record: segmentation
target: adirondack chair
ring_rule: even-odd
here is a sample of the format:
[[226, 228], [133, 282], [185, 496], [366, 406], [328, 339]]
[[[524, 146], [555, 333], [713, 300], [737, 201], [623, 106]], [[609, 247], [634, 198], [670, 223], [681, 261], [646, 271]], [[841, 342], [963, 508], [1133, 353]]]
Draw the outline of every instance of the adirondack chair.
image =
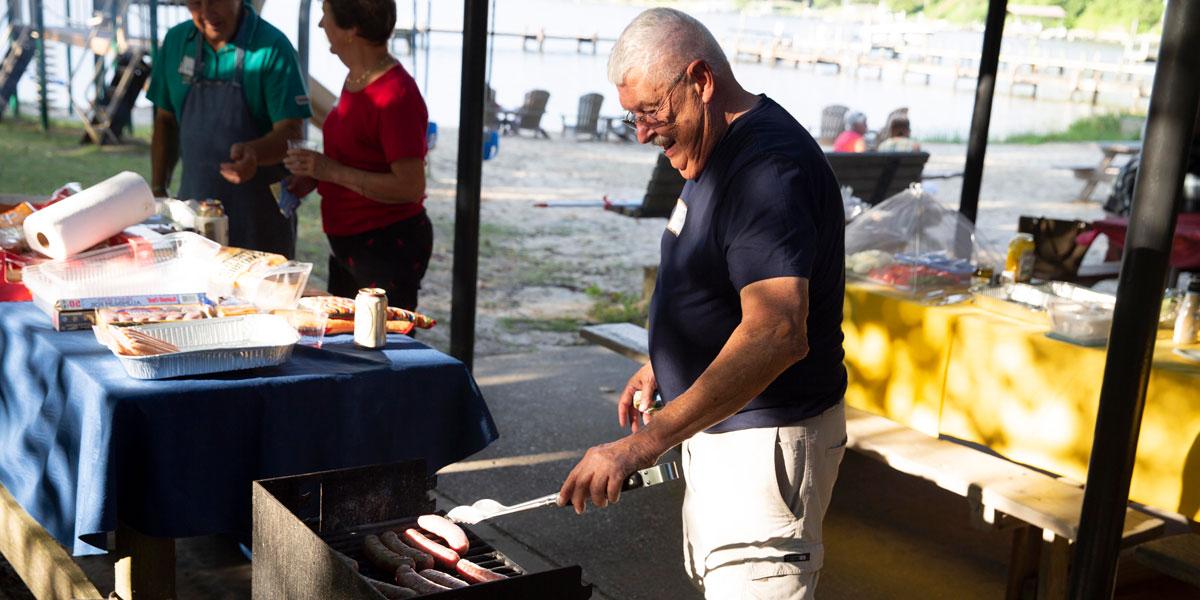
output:
[[566, 115], [562, 116], [562, 135], [565, 139], [570, 128], [576, 140], [582, 137], [592, 140], [601, 140], [604, 134], [599, 125], [599, 116], [604, 97], [598, 93], [589, 93], [580, 97], [577, 114], [574, 124], [568, 124]]
[[518, 134], [522, 130], [529, 130], [533, 132], [535, 137], [550, 138], [541, 126], [540, 122], [544, 114], [550, 93], [544, 90], [532, 90], [526, 93], [522, 107], [515, 109], [502, 111], [501, 116], [503, 124], [503, 129], [506, 134]]
[[484, 106], [484, 116], [483, 125], [485, 130], [497, 131], [501, 130], [503, 123], [501, 119], [501, 113], [503, 110], [495, 99], [495, 91], [490, 85], [486, 87]]
[[845, 116], [849, 109], [845, 106], [839, 105], [831, 105], [823, 109], [822, 113], [820, 129], [818, 140], [819, 144], [831, 145], [840, 133], [845, 130]]
[[678, 171], [673, 167], [665, 154], [659, 153], [658, 158], [645, 194], [641, 202], [633, 201], [605, 201], [605, 208], [623, 215], [638, 218], [668, 218], [682, 192], [686, 181]]
[[904, 190], [912, 183], [921, 181], [923, 169], [929, 157], [928, 152], [876, 152], [854, 153], [826, 152], [825, 155], [840, 184], [853, 188], [854, 195], [873, 206]]

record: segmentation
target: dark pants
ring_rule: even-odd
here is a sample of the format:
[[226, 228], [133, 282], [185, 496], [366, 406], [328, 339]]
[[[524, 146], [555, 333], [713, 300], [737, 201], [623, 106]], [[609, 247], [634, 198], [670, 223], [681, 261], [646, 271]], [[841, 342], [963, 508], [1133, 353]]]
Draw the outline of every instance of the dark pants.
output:
[[426, 213], [422, 212], [416, 216], [381, 228], [350, 236], [327, 236], [332, 250], [329, 260], [329, 292], [333, 295], [352, 298], [364, 287], [377, 287], [386, 290], [388, 305], [413, 310], [417, 309], [420, 284], [431, 257], [433, 236], [432, 225]]

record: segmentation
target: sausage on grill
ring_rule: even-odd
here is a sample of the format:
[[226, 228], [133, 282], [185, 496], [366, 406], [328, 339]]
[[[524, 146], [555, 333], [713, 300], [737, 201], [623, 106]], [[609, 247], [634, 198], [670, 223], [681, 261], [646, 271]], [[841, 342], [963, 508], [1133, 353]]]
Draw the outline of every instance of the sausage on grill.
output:
[[389, 600], [403, 600], [416, 597], [420, 594], [410, 589], [369, 578], [366, 578], [369, 583], [373, 587]]
[[439, 563], [452, 568], [458, 561], [460, 557], [455, 551], [441, 544], [430, 539], [418, 530], [414, 528], [408, 528], [403, 532], [404, 541], [418, 549], [431, 555]]
[[453, 522], [443, 516], [432, 514], [420, 516], [417, 521], [419, 527], [442, 538], [446, 542], [448, 547], [461, 555], [466, 553], [469, 548], [469, 541], [463, 529]]
[[400, 567], [406, 565], [410, 567], [414, 566], [414, 559], [400, 555], [386, 547], [381, 541], [380, 537], [375, 535], [368, 535], [363, 539], [364, 553], [370, 562], [381, 569], [389, 573], [394, 572]]
[[432, 593], [449, 590], [450, 588], [431, 581], [415, 571], [411, 567], [401, 566], [395, 573], [396, 582], [421, 594]]
[[461, 559], [456, 563], [455, 570], [468, 581], [472, 583], [483, 583], [485, 582], [506, 579], [504, 575], [496, 573], [490, 570], [480, 566], [466, 559]]
[[390, 530], [380, 534], [379, 538], [385, 547], [400, 556], [408, 558], [411, 562], [410, 566], [421, 569], [432, 568], [434, 564], [433, 558], [427, 553], [412, 547], [401, 541], [394, 531]]
[[434, 582], [452, 589], [468, 587], [468, 583], [444, 572], [431, 569], [426, 569], [419, 572], [419, 574]]

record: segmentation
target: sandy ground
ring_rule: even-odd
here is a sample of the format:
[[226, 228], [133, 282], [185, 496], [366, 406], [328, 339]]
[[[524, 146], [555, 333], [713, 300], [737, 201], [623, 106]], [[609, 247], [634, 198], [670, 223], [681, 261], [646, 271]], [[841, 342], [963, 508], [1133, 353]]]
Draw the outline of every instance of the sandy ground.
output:
[[[534, 208], [535, 201], [560, 200], [641, 199], [655, 162], [654, 149], [623, 142], [578, 142], [553, 136], [550, 140], [512, 137], [502, 138], [499, 156], [483, 164], [476, 354], [486, 355], [581, 343], [576, 332], [601, 292], [641, 296], [642, 267], [656, 264], [664, 219], [633, 219], [597, 208]], [[1104, 216], [1098, 201], [1108, 194], [1108, 186], [1100, 185], [1089, 204], [1073, 201], [1082, 185], [1063, 165], [1094, 164], [1102, 155], [1095, 142], [1031, 146], [991, 145], [988, 150], [979, 211], [979, 229], [1002, 249], [1016, 229], [1019, 214], [1088, 219]], [[431, 177], [427, 206], [436, 229], [434, 256], [420, 296], [422, 309], [438, 317], [441, 324], [422, 339], [444, 349], [448, 347], [456, 173], [457, 131], [444, 131], [431, 157]], [[962, 172], [967, 147], [960, 144], [930, 144], [927, 172]], [[958, 177], [927, 183], [927, 190], [946, 205], [957, 209], [962, 180]], [[1103, 252], [1102, 239], [1091, 255]]]

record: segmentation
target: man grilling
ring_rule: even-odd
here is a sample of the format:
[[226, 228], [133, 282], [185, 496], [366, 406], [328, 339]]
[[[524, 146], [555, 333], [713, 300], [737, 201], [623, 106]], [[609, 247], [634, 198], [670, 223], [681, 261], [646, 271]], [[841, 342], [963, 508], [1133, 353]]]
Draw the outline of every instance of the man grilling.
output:
[[183, 162], [178, 197], [189, 199], [219, 198], [229, 218], [230, 245], [294, 256], [296, 223], [293, 207], [282, 210], [271, 187], [288, 174], [280, 164], [287, 151], [287, 140], [301, 138], [303, 119], [312, 116], [294, 48], [283, 33], [259, 17], [248, 0], [188, 0], [187, 6], [193, 19], [170, 28], [155, 61], [147, 97], [156, 105], [152, 143], [152, 188], [156, 196], [165, 196], [176, 162]]
[[[622, 481], [635, 470], [651, 466], [667, 450], [681, 443], [686, 491], [682, 509], [685, 569], [707, 598], [812, 598], [823, 558], [822, 525], [846, 442], [843, 397], [846, 385], [841, 327], [844, 289], [844, 220], [838, 184], [817, 143], [787, 112], [767, 96], [748, 93], [738, 83], [713, 35], [696, 19], [673, 9], [657, 8], [643, 12], [623, 32], [610, 55], [609, 74], [640, 142], [657, 144], [688, 181], [663, 234], [657, 283], [650, 310], [650, 361], [631, 378], [618, 402], [618, 419], [634, 433], [615, 442], [591, 448], [563, 483], [558, 500], [582, 512], [589, 498], [598, 507], [617, 501]], [[651, 418], [645, 411], [658, 390], [668, 404]]]

